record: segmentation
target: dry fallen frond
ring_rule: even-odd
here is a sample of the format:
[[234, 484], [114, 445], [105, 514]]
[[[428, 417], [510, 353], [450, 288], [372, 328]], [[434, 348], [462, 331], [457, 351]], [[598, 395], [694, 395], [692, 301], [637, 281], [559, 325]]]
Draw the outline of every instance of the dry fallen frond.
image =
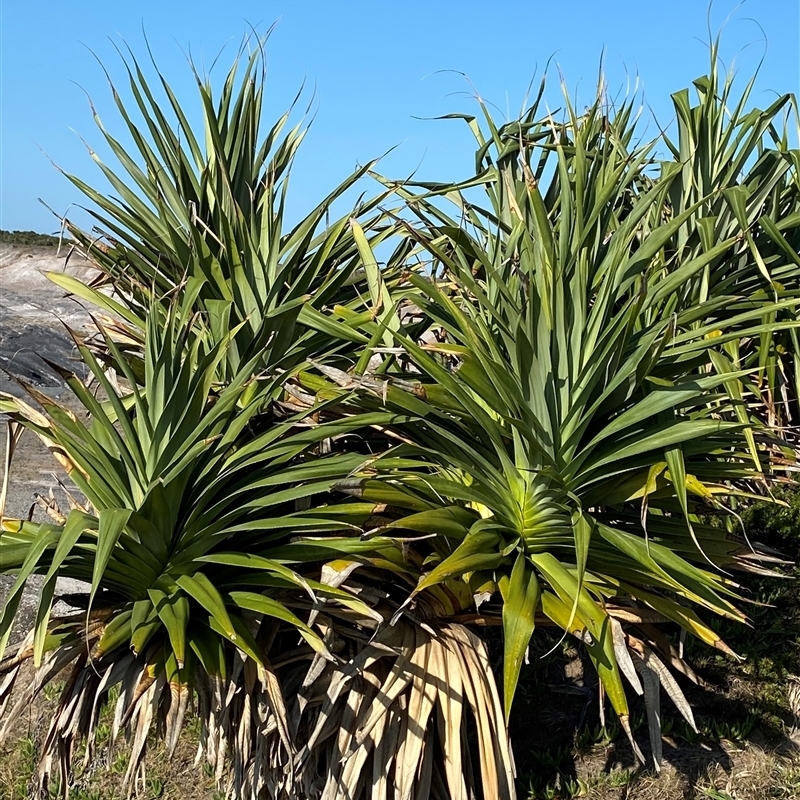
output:
[[482, 796], [490, 800], [514, 800], [514, 767], [500, 698], [483, 640], [460, 624], [437, 622], [422, 624], [404, 618], [393, 627], [385, 623], [373, 630], [317, 612], [315, 626], [340, 656], [331, 661], [304, 645], [290, 649], [291, 633], [273, 630], [257, 636], [268, 653], [269, 638], [283, 658], [278, 667], [260, 663], [232, 648], [226, 673], [209, 677], [195, 662], [192, 692], [181, 669], [170, 673], [156, 644], [136, 655], [123, 647], [102, 654], [97, 646], [106, 628], [107, 612], [96, 611], [87, 625], [83, 614], [53, 620], [51, 631], [65, 640], [49, 652], [7, 708], [22, 665], [33, 653], [33, 633], [0, 666], [0, 713], [4, 716], [0, 739], [7, 735], [46, 684], [65, 671], [68, 677], [42, 748], [35, 789], [43, 797], [57, 789], [59, 797], [67, 797], [78, 743], [86, 740], [85, 764], [95, 759], [97, 723], [112, 690], [118, 688], [111, 733], [111, 745], [125, 736], [130, 757], [123, 784], [131, 792], [141, 777], [149, 732], [157, 725], [172, 753], [192, 698], [201, 724], [199, 759], [206, 759], [227, 797], [284, 800], [300, 797], [324, 800], [374, 800], [394, 798], [445, 800]]

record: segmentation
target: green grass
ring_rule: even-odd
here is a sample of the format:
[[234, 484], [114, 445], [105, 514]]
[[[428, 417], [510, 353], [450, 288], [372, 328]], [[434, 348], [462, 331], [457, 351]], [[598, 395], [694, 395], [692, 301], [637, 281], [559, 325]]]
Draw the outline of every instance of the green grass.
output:
[[[167, 759], [163, 744], [151, 735], [146, 763], [146, 775], [143, 791], [137, 796], [142, 800], [216, 800], [218, 795], [213, 786], [213, 776], [208, 769], [195, 768], [192, 762], [198, 746], [200, 732], [199, 721], [193, 716], [183, 731], [181, 739], [173, 759]], [[114, 705], [112, 701], [103, 709], [97, 728], [98, 734], [95, 764], [84, 771], [81, 761], [85, 751], [83, 742], [78, 747], [73, 780], [70, 790], [70, 800], [122, 800], [127, 796], [122, 787], [122, 777], [130, 762], [124, 739], [111, 749], [109, 742]], [[0, 746], [0, 800], [27, 800], [31, 795], [31, 781], [35, 776], [41, 740], [46, 732], [46, 724], [58, 700], [57, 692], [44, 692], [29, 723], [30, 729], [21, 737]], [[59, 788], [57, 784], [50, 787], [50, 797], [57, 797]]]

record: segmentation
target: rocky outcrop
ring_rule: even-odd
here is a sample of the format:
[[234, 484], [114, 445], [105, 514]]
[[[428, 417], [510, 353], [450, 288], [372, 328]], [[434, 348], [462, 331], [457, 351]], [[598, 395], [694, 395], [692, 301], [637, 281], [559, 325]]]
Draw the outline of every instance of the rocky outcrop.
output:
[[[63, 246], [60, 252], [53, 247], [29, 248], [0, 243], [0, 367], [42, 389], [58, 389], [62, 385], [60, 380], [40, 357], [44, 356], [67, 367], [73, 358], [73, 346], [63, 324], [82, 332], [87, 331], [90, 323], [86, 310], [74, 299], [68, 297], [46, 277], [45, 273], [51, 271], [67, 272], [82, 279], [90, 279], [94, 273], [87, 261], [75, 253], [70, 254], [68, 245]], [[0, 388], [7, 391], [8, 380], [4, 375]]]
[[[70, 406], [70, 395], [59, 376], [47, 366], [42, 357], [80, 372], [80, 365], [75, 362], [74, 346], [62, 323], [83, 334], [90, 330], [91, 321], [85, 308], [48, 280], [44, 273], [50, 271], [64, 271], [84, 279], [90, 279], [94, 272], [87, 262], [76, 254], [69, 255], [69, 248], [29, 247], [0, 244], [0, 368], [0, 390], [20, 396], [23, 390], [5, 373], [11, 373], [43, 392]], [[10, 487], [5, 510], [8, 517], [27, 517], [38, 493], [46, 497], [51, 489], [58, 495], [58, 485], [53, 473], [60, 469], [48, 451], [31, 434], [25, 434], [16, 452], [10, 474]], [[26, 587], [12, 641], [34, 622], [42, 579], [35, 575]], [[58, 594], [82, 591], [82, 584], [75, 581], [58, 581]], [[0, 606], [14, 580], [13, 576], [0, 575]], [[5, 431], [0, 431], [0, 471], [4, 470], [6, 441]], [[65, 613], [68, 609], [60, 604], [55, 613]]]

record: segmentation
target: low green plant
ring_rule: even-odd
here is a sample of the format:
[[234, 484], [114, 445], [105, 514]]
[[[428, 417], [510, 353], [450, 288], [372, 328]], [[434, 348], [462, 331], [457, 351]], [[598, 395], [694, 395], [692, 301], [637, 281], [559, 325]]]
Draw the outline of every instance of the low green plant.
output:
[[114, 752], [110, 765], [111, 772], [121, 775], [127, 772], [130, 761], [130, 754], [125, 750], [119, 749]]
[[788, 763], [778, 763], [775, 769], [775, 773], [773, 785], [769, 787], [767, 797], [783, 800], [790, 800], [800, 795], [800, 768], [796, 764]]
[[[283, 704], [265, 670], [264, 650], [252, 628], [252, 619], [291, 625], [314, 651], [331, 658], [324, 640], [278, 598], [296, 588], [300, 596], [319, 595], [369, 618], [377, 614], [352, 594], [302, 576], [286, 564], [306, 561], [303, 548], [287, 542], [296, 531], [342, 530], [363, 518], [364, 508], [344, 506], [327, 517], [315, 507], [299, 511], [297, 504], [329, 492], [334, 484], [351, 476], [366, 461], [364, 454], [343, 452], [315, 456], [314, 449], [321, 441], [357, 430], [363, 424], [350, 418], [307, 427], [299, 418], [259, 418], [262, 409], [281, 382], [253, 378], [253, 363], [227, 385], [215, 384], [217, 369], [231, 343], [231, 337], [206, 350], [199, 338], [187, 354], [179, 308], [174, 308], [165, 322], [157, 313], [150, 316], [144, 365], [145, 383], [140, 389], [135, 374], [126, 372], [130, 392], [123, 395], [109, 383], [100, 364], [82, 343], [77, 346], [108, 398], [100, 403], [73, 374], [61, 373], [92, 416], [89, 424], [28, 386], [29, 395], [43, 406], [44, 414], [9, 394], [0, 398], [0, 407], [18, 424], [34, 431], [53, 450], [88, 501], [70, 511], [61, 524], [6, 523], [0, 568], [18, 573], [0, 618], [0, 659], [28, 578], [37, 570], [45, 574], [34, 630], [15, 655], [0, 661], [0, 669], [15, 669], [2, 691], [11, 692], [19, 663], [30, 656], [40, 675], [52, 676], [71, 664], [84, 678], [66, 683], [60, 702], [75, 715], [55, 715], [50, 740], [55, 744], [58, 726], [78, 726], [81, 735], [94, 739], [97, 724], [90, 713], [114, 686], [121, 686], [117, 713], [139, 722], [138, 734], [126, 775], [130, 780], [143, 756], [147, 733], [154, 720], [144, 709], [165, 694], [172, 702], [161, 705], [169, 752], [174, 751], [192, 690], [210, 691], [216, 680], [230, 680], [238, 653], [254, 662], [239, 678], [252, 686], [259, 665], [258, 690], [271, 694], [270, 704], [280, 714]], [[50, 621], [56, 583], [60, 576], [92, 582], [81, 616]], [[6, 732], [27, 708], [30, 694], [18, 702], [5, 721]], [[116, 344], [106, 335], [105, 344], [124, 363]], [[277, 727], [286, 747], [288, 732], [283, 722]], [[34, 697], [46, 682], [35, 681], [30, 690]], [[146, 681], [151, 691], [134, 691], [138, 682]], [[222, 709], [209, 705], [207, 715], [223, 714]]]
[[700, 791], [699, 797], [706, 798], [710, 800], [735, 800], [735, 798], [727, 792], [717, 789], [714, 787], [709, 787], [705, 788], [700, 788], [699, 793]]
[[75, 800], [112, 800], [111, 796], [98, 789], [85, 789], [77, 788], [72, 790], [71, 795]]
[[[763, 324], [768, 304], [745, 310], [738, 295], [709, 297], [683, 308], [674, 294], [700, 277], [734, 245], [735, 235], [678, 253], [667, 245], [693, 218], [695, 207], [672, 210], [668, 200], [681, 172], [675, 165], [642, 188], [640, 179], [651, 149], [626, 147], [633, 137], [627, 104], [618, 109], [613, 135], [607, 135], [602, 96], [580, 116], [565, 97], [565, 121], [537, 120], [536, 105], [524, 119], [500, 126], [483, 107], [485, 128], [468, 119], [478, 143], [477, 174], [465, 185], [485, 192], [484, 202], [453, 189], [403, 186], [398, 190], [421, 223], [406, 233], [430, 262], [430, 276], [410, 274], [408, 296], [441, 334], [439, 341], [422, 343], [397, 332], [407, 369], [388, 367], [373, 378], [322, 369], [326, 382], [302, 373], [302, 384], [326, 397], [339, 386], [355, 410], [384, 408], [413, 415], [407, 423], [392, 425], [404, 456], [429, 464], [428, 470], [397, 470], [383, 474], [394, 495], [402, 487], [422, 511], [392, 523], [391, 530], [441, 534], [421, 542], [426, 568], [409, 601], [435, 586], [460, 593], [465, 611], [474, 594], [498, 603], [504, 631], [504, 707], [509, 715], [523, 658], [537, 622], [545, 620], [582, 640], [610, 702], [637, 753], [625, 683], [646, 696], [651, 744], [657, 761], [661, 748], [656, 712], [661, 684], [692, 726], [691, 710], [664, 662], [676, 663], [674, 654], [636, 630], [624, 631], [614, 616], [615, 603], [674, 622], [706, 644], [733, 655], [723, 640], [689, 605], [741, 624], [745, 621], [734, 587], [718, 569], [760, 570], [766, 556], [729, 530], [741, 480], [760, 478], [763, 469], [754, 438], [762, 423], [743, 411], [744, 373], [721, 356], [724, 343], [769, 333], [781, 323]], [[643, 233], [639, 223], [657, 218], [666, 222]], [[716, 526], [701, 519], [701, 510], [724, 521]]]

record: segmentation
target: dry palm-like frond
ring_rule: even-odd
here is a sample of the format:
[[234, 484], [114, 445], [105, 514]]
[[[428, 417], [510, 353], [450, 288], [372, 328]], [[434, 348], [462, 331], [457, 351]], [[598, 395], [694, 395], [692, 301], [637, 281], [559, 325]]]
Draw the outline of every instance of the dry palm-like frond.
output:
[[[271, 759], [279, 742], [274, 725], [265, 724], [253, 741], [253, 751], [237, 748], [237, 756], [250, 756], [242, 770], [234, 770], [244, 781], [231, 780], [231, 796], [314, 797], [336, 800], [355, 798], [468, 798], [481, 791], [484, 797], [509, 798], [514, 796], [512, 764], [500, 702], [483, 642], [466, 628], [456, 624], [436, 624], [430, 627], [405, 622], [383, 627], [372, 639], [350, 639], [342, 625], [325, 620], [342, 648], [352, 649], [355, 655], [342, 663], [313, 660], [307, 669], [276, 670], [287, 692], [286, 704], [291, 733], [299, 746], [289, 769]], [[245, 722], [253, 713], [245, 696], [231, 715]], [[474, 748], [473, 734], [477, 741], [478, 763], [471, 763]]]
[[[347, 703], [355, 723], [341, 726], [328, 756], [327, 781], [322, 797], [339, 798], [352, 797], [353, 775], [371, 760], [370, 792], [366, 795], [375, 798], [391, 796], [414, 798], [467, 798], [475, 795], [478, 785], [484, 797], [513, 797], [513, 768], [505, 734], [505, 719], [483, 642], [462, 625], [437, 623], [432, 627], [402, 623], [387, 632], [398, 643], [400, 655], [391, 666], [380, 664], [386, 642], [378, 638], [361, 652], [355, 672], [361, 691], [348, 688]], [[335, 678], [325, 697], [314, 732], [324, 729], [325, 715], [331, 702], [340, 700], [342, 691]], [[477, 766], [472, 764], [468, 737], [468, 716], [474, 726], [479, 757]]]

